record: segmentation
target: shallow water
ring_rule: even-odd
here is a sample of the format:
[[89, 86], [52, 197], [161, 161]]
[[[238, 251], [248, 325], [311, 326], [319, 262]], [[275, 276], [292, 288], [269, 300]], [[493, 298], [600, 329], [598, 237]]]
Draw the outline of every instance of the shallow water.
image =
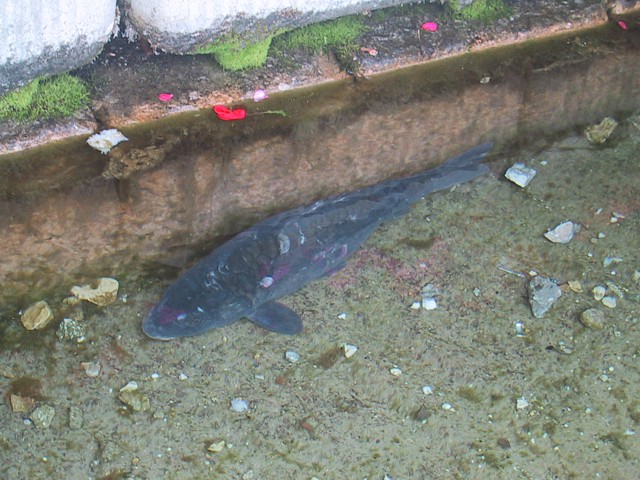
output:
[[[634, 478], [640, 467], [637, 459], [640, 386], [638, 366], [640, 284], [632, 278], [640, 266], [640, 202], [638, 198], [640, 131], [625, 120], [604, 147], [592, 147], [582, 135], [537, 142], [525, 151], [501, 153], [491, 161], [492, 173], [475, 181], [428, 197], [404, 217], [377, 230], [345, 269], [285, 299], [285, 303], [302, 313], [306, 328], [300, 336], [288, 337], [267, 333], [246, 320], [201, 336], [168, 342], [146, 340], [139, 327], [147, 305], [158, 300], [166, 285], [122, 286], [117, 303], [103, 309], [83, 305], [88, 336], [82, 344], [58, 341], [51, 330], [24, 337], [0, 350], [2, 391], [31, 395], [56, 410], [51, 427], [39, 430], [6, 406], [0, 408], [0, 475], [4, 478], [198, 478], [323, 479], [522, 478]], [[532, 271], [554, 278], [563, 286], [563, 296], [542, 319], [534, 319], [525, 294]], [[151, 403], [148, 411], [132, 412], [117, 399], [118, 389], [134, 380]], [[537, 177], [523, 190], [503, 178], [504, 167], [519, 160], [539, 170]], [[567, 219], [582, 226], [569, 244], [552, 244], [542, 233]], [[608, 282], [623, 294], [612, 310], [593, 299], [591, 288]], [[437, 310], [410, 309], [426, 282], [438, 287]], [[603, 310], [606, 321], [603, 330], [586, 329], [577, 318], [588, 306]], [[239, 414], [229, 410], [232, 398], [247, 399], [250, 411]], [[80, 362], [99, 362], [102, 370], [96, 378], [88, 377]], [[340, 347], [345, 343], [357, 346], [357, 352], [348, 360]], [[286, 350], [296, 350], [301, 359], [293, 364], [284, 359]], [[573, 293], [565, 284], [580, 280], [584, 293]], [[70, 428], [70, 408], [83, 420]], [[623, 261], [604, 268], [605, 257], [619, 257]], [[525, 336], [516, 336], [517, 321], [524, 323]], [[518, 398], [525, 398], [529, 406], [517, 409]], [[206, 450], [213, 443], [222, 447], [218, 453]], [[399, 378], [389, 373], [392, 367], [402, 370]], [[613, 212], [624, 215], [612, 223]]]

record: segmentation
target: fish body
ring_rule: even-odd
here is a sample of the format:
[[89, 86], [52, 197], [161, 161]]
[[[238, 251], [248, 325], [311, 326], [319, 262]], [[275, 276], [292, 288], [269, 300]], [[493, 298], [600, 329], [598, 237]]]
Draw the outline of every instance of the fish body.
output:
[[382, 222], [388, 221], [407, 213], [412, 205], [430, 193], [472, 180], [488, 171], [487, 166], [480, 163], [493, 145], [486, 143], [461, 154], [438, 167], [406, 178], [391, 180], [281, 213], [267, 219], [242, 232], [215, 250], [186, 272], [168, 288], [160, 302], [154, 306], [143, 321], [142, 328], [149, 337], [163, 340], [200, 334], [210, 329], [225, 326], [244, 317], [269, 330], [284, 334], [296, 334], [302, 330], [302, 320], [292, 309], [274, 300], [299, 290], [312, 281], [342, 268], [348, 259]]

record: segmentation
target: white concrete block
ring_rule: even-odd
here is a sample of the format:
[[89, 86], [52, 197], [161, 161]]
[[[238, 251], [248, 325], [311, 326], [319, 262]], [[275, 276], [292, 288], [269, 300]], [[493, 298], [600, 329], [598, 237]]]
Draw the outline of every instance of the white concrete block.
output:
[[39, 75], [61, 73], [89, 62], [97, 55], [110, 37], [115, 20], [116, 0], [0, 0], [0, 37], [2, 41], [0, 48], [0, 94], [24, 84]]
[[196, 47], [210, 42], [229, 32], [253, 35], [259, 37], [283, 27], [297, 27], [354, 13], [406, 3], [401, 0], [316, 0], [312, 2], [305, 0], [264, 0], [260, 1], [248, 0], [128, 0], [128, 16], [137, 29], [155, 46], [169, 52], [178, 53], [188, 53]]

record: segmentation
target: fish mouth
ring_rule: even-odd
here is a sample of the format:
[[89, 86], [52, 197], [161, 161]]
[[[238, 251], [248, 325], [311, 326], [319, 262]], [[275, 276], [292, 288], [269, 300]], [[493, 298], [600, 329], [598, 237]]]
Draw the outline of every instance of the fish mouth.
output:
[[178, 337], [178, 335], [172, 334], [167, 331], [168, 329], [163, 325], [159, 324], [154, 321], [154, 317], [156, 314], [156, 306], [154, 306], [147, 314], [142, 323], [141, 327], [144, 334], [148, 337], [155, 340], [169, 341]]

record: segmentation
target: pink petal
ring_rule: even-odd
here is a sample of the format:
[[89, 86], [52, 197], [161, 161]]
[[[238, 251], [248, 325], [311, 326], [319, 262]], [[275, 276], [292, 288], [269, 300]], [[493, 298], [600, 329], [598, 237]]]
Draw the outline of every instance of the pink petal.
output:
[[260, 89], [254, 92], [253, 98], [254, 102], [259, 102], [264, 100], [268, 98], [268, 95], [264, 90]]
[[434, 32], [437, 31], [438, 27], [437, 23], [430, 21], [429, 21], [422, 24], [421, 27], [423, 30], [428, 31]]
[[617, 22], [618, 26], [624, 30], [628, 30], [629, 27], [628, 26], [626, 22], [622, 20], [621, 20]]
[[168, 102], [173, 98], [173, 94], [169, 93], [162, 93], [158, 94], [158, 99], [163, 102]]

